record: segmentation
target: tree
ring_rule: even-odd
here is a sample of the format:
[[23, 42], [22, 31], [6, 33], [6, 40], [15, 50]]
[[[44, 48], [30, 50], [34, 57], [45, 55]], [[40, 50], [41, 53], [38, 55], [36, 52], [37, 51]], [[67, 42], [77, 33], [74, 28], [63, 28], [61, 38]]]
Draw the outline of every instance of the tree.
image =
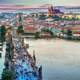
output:
[[4, 69], [2, 75], [2, 80], [13, 80], [13, 76], [12, 71], [8, 70], [9, 69]]
[[38, 32], [35, 33], [35, 38], [39, 38], [40, 33]]
[[45, 20], [46, 19], [46, 15], [42, 14], [41, 14], [39, 18], [41, 20]]
[[68, 29], [67, 31], [67, 35], [70, 36], [72, 36], [72, 30]]
[[56, 21], [59, 21], [60, 19], [61, 18], [57, 15], [55, 15], [51, 17]]
[[0, 35], [2, 42], [6, 40], [5, 39], [6, 29], [4, 25], [0, 26], [0, 34], [2, 35]]
[[22, 34], [24, 32], [23, 27], [21, 24], [20, 26], [18, 26], [17, 32]]

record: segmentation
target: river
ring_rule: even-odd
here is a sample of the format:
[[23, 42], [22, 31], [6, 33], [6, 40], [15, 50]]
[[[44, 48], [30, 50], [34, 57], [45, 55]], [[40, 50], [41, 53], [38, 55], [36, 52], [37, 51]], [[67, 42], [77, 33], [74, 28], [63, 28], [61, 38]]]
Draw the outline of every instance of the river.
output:
[[4, 68], [5, 58], [6, 48], [6, 44], [5, 46], [6, 43], [4, 43], [2, 51], [0, 51], [1, 55], [0, 60], [0, 80], [1, 78], [1, 77], [3, 70], [5, 67]]
[[37, 60], [37, 64], [38, 66], [42, 65], [43, 71], [43, 80], [80, 80], [80, 42], [73, 41], [69, 41], [58, 39], [49, 39], [47, 40], [43, 39], [33, 40], [29, 39], [25, 39], [24, 41], [25, 43], [29, 43], [29, 47], [30, 46], [28, 50], [30, 54], [32, 54], [34, 49], [35, 51], [35, 52]]

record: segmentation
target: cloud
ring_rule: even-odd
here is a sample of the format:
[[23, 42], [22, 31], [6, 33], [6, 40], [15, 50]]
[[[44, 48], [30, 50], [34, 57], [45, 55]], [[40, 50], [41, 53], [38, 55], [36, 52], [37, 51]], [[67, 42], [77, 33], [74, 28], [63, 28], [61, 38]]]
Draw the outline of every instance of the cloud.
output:
[[78, 0], [0, 0], [0, 4], [11, 4], [24, 5], [33, 5], [42, 4], [40, 5], [45, 4], [51, 4], [59, 6], [72, 6], [70, 5], [74, 6], [78, 6], [76, 5], [80, 6], [80, 1]]

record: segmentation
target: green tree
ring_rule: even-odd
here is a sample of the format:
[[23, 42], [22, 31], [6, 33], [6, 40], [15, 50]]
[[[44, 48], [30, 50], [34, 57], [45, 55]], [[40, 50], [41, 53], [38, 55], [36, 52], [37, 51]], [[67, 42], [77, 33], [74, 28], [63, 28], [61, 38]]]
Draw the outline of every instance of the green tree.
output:
[[13, 76], [12, 71], [8, 70], [9, 69], [4, 69], [2, 75], [2, 80], [13, 80]]
[[35, 38], [39, 38], [40, 33], [38, 32], [35, 33]]
[[68, 29], [67, 31], [67, 35], [70, 36], [72, 36], [72, 30]]
[[42, 14], [41, 14], [39, 18], [41, 20], [45, 20], [46, 19], [46, 15]]
[[6, 41], [5, 40], [6, 29], [4, 25], [0, 26], [0, 33], [1, 35], [0, 36], [2, 41]]
[[56, 21], [59, 21], [60, 19], [61, 18], [57, 15], [55, 15], [51, 17]]
[[24, 32], [23, 27], [21, 24], [20, 26], [18, 26], [17, 32], [22, 34]]

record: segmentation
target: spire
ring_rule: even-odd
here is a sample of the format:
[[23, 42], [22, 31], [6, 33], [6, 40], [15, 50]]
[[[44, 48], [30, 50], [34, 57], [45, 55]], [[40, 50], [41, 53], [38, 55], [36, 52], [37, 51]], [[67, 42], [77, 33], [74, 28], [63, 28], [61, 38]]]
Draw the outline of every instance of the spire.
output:
[[48, 11], [48, 15], [51, 16], [53, 15], [53, 10], [54, 12], [52, 4], [50, 7], [49, 5]]

